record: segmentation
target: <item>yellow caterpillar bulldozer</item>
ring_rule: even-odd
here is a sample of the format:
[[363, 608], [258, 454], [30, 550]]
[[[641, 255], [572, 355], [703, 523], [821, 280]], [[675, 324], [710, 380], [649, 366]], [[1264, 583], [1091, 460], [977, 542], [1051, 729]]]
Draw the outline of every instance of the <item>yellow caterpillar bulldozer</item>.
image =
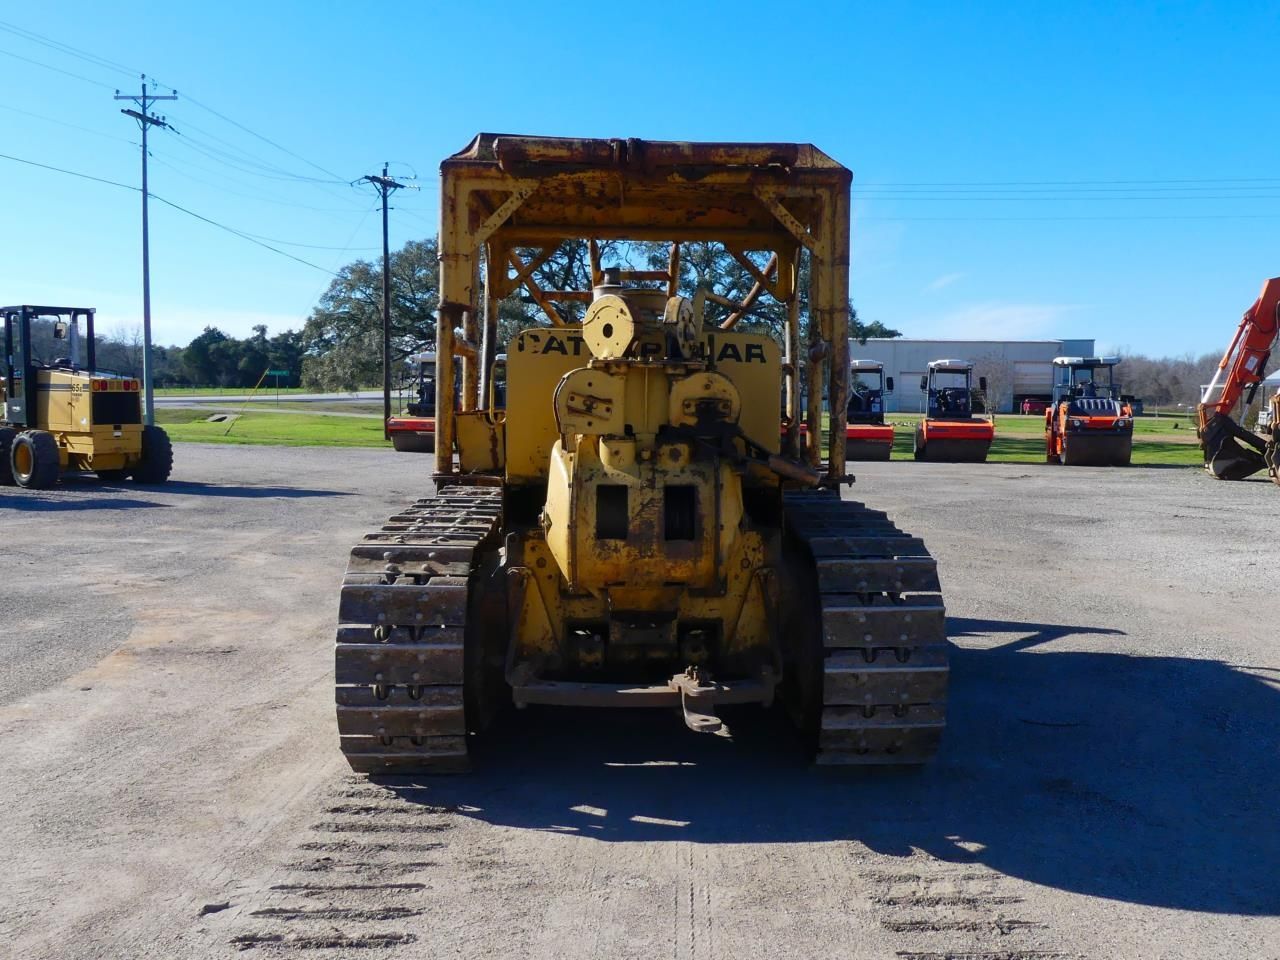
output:
[[[117, 481], [130, 477], [140, 483], [164, 483], [172, 469], [172, 450], [167, 434], [159, 427], [143, 424], [140, 380], [97, 372], [93, 308], [22, 305], [0, 308], [5, 353], [0, 359], [0, 484], [39, 489], [54, 486], [63, 471], [94, 471], [102, 480]], [[44, 320], [57, 353], [65, 343], [66, 355], [42, 357], [32, 335], [37, 320]], [[85, 324], [85, 340], [81, 345], [80, 322]]]
[[[675, 710], [693, 732], [728, 734], [718, 708], [730, 704], [783, 705], [821, 764], [918, 764], [935, 755], [945, 724], [948, 667], [944, 612], [935, 563], [919, 539], [903, 534], [885, 514], [844, 498], [848, 370], [849, 171], [810, 144], [584, 140], [483, 134], [442, 164], [441, 297], [436, 335], [436, 493], [413, 502], [353, 548], [340, 597], [335, 679], [340, 746], [354, 770], [365, 772], [443, 772], [467, 768], [469, 742], [507, 707], [651, 707]], [[777, 338], [734, 330], [741, 309], [714, 327], [703, 316], [704, 295], [680, 295], [682, 243], [719, 242], [787, 313]], [[498, 302], [521, 287], [542, 307], [547, 325], [524, 330], [505, 345], [506, 403], [499, 411], [485, 382], [497, 353]], [[529, 278], [565, 242], [589, 251], [591, 289], [543, 290]], [[600, 243], [615, 240], [669, 243], [666, 271], [601, 265]], [[788, 422], [800, 424], [799, 397], [809, 397], [805, 430], [778, 435], [778, 398], [785, 388]], [[796, 283], [802, 256], [810, 258], [807, 325]], [[566, 303], [584, 305], [581, 323], [566, 322]]]

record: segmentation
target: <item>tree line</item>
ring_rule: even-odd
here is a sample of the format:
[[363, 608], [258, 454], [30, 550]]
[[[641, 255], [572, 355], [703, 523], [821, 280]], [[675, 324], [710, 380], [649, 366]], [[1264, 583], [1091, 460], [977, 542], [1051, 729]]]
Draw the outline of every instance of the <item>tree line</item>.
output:
[[[288, 371], [288, 376], [280, 378], [280, 386], [295, 386], [300, 384], [304, 346], [301, 332], [290, 330], [269, 337], [266, 325], [256, 325], [250, 338], [237, 339], [213, 327], [207, 327], [185, 347], [152, 344], [153, 382], [157, 387], [180, 386], [213, 386], [237, 388], [254, 386], [268, 369]], [[96, 366], [99, 371], [130, 377], [142, 377], [143, 339], [141, 327], [118, 327], [106, 332], [98, 331], [96, 335]], [[33, 359], [48, 365], [70, 357], [70, 344], [55, 337], [53, 320], [37, 318], [31, 324], [31, 347]], [[81, 347], [80, 363], [88, 359]]]
[[[326, 391], [352, 390], [381, 382], [382, 274], [380, 261], [356, 260], [341, 268], [299, 330], [289, 329], [270, 337], [264, 325], [254, 326], [252, 335], [241, 340], [210, 326], [185, 346], [153, 346], [153, 377], [157, 386], [253, 387], [268, 368], [289, 371], [280, 384]], [[406, 357], [434, 348], [439, 271], [436, 241], [412, 240], [390, 255], [393, 372], [401, 370]], [[1125, 392], [1154, 407], [1197, 403], [1201, 385], [1210, 381], [1221, 354], [1170, 358], [1121, 351], [1125, 361], [1116, 370]], [[741, 302], [755, 281], [727, 250], [715, 243], [686, 243], [681, 246], [679, 293], [692, 298], [700, 288], [714, 295], [705, 305], [707, 324], [718, 324], [732, 309], [716, 301]], [[585, 242], [563, 242], [530, 276], [538, 290], [585, 290], [591, 287], [590, 259]], [[134, 328], [98, 336], [98, 367], [129, 376], [141, 376], [142, 330]], [[669, 250], [667, 244], [610, 242], [601, 244], [600, 263], [636, 269], [666, 270]], [[499, 343], [505, 343], [524, 327], [546, 323], [541, 308], [525, 287], [499, 303]], [[764, 295], [739, 323], [739, 329], [781, 337], [786, 307]], [[850, 303], [850, 331], [856, 340], [902, 335], [878, 321], [864, 321]], [[802, 341], [808, 335], [807, 256], [798, 264]], [[580, 321], [586, 304], [573, 301], [555, 304], [568, 324]], [[997, 390], [1005, 371], [985, 368], [981, 371]], [[758, 256], [757, 267], [763, 268], [766, 258]], [[519, 251], [527, 260], [534, 251]]]
[[1157, 358], [1138, 353], [1120, 353], [1124, 360], [1116, 368], [1115, 374], [1125, 394], [1141, 398], [1148, 407], [1173, 407], [1180, 404], [1193, 406], [1199, 402], [1202, 387], [1210, 382], [1221, 358], [1221, 352], [1206, 353], [1199, 356], [1169, 357]]
[[[380, 263], [358, 260], [342, 268], [308, 318], [301, 333], [303, 346], [302, 385], [326, 391], [355, 389], [381, 380], [381, 328], [382, 275]], [[436, 241], [411, 241], [390, 256], [392, 362], [397, 368], [407, 357], [434, 347], [439, 275]], [[714, 300], [741, 302], [755, 281], [725, 248], [715, 243], [682, 243], [678, 293], [692, 298], [700, 288], [716, 296], [705, 303], [706, 323], [718, 324], [732, 309]], [[564, 242], [531, 273], [532, 282], [541, 291], [589, 290], [591, 286], [591, 258], [585, 241]], [[600, 244], [600, 264], [642, 270], [667, 270], [668, 244], [607, 242]], [[547, 323], [534, 295], [522, 288], [499, 304], [498, 341], [505, 344], [522, 328]], [[763, 295], [741, 321], [739, 329], [782, 337], [785, 306]], [[858, 340], [902, 335], [878, 322], [863, 322], [850, 304], [850, 331]], [[807, 253], [798, 266], [801, 293], [800, 320], [803, 343], [808, 325]], [[580, 321], [586, 306], [583, 302], [569, 301], [554, 304], [569, 325]], [[517, 251], [524, 259], [533, 259], [534, 251]], [[757, 268], [765, 268], [766, 257], [757, 257]]]

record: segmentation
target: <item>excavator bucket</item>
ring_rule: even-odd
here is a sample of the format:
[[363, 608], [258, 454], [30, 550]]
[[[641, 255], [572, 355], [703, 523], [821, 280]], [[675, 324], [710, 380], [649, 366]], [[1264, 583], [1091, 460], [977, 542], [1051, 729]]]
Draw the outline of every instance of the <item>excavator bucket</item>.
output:
[[1216, 477], [1223, 480], [1242, 480], [1266, 468], [1263, 452], [1265, 448], [1265, 442], [1241, 427], [1233, 419], [1216, 412], [1208, 421], [1201, 432], [1201, 445], [1203, 450], [1206, 469]]

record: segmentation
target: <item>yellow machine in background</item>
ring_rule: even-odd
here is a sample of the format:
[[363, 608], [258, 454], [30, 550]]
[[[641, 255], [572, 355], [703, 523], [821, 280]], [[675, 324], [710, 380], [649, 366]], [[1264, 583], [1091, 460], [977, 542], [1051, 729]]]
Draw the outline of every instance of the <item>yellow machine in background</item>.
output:
[[[948, 673], [944, 617], [935, 564], [919, 540], [900, 533], [884, 514], [843, 499], [847, 407], [849, 171], [806, 144], [705, 144], [482, 136], [442, 165], [441, 298], [436, 347], [437, 493], [411, 505], [354, 547], [340, 601], [336, 659], [338, 722], [342, 749], [357, 771], [439, 771], [466, 766], [469, 735], [487, 727], [503, 705], [676, 707], [692, 731], [726, 733], [720, 705], [785, 703], [821, 763], [919, 763], [934, 755], [943, 731]], [[721, 242], [756, 284], [718, 327], [705, 324], [704, 295], [680, 296], [681, 244]], [[543, 309], [549, 326], [522, 331], [507, 347], [505, 411], [485, 403], [484, 375], [496, 354], [497, 302], [522, 286]], [[581, 244], [591, 255], [591, 290], [541, 290], [529, 279], [537, 265], [565, 242]], [[631, 270], [601, 265], [599, 243], [606, 240], [662, 240], [670, 244], [667, 270]], [[733, 329], [757, 297], [767, 294], [786, 306], [787, 320], [776, 339]], [[809, 318], [802, 316], [797, 267], [810, 258]], [[582, 325], [567, 324], [557, 303], [586, 303]], [[801, 438], [798, 378], [804, 373], [811, 402]], [[785, 384], [789, 432], [778, 437], [778, 398]], [[454, 355], [460, 358], [461, 384], [455, 395]]]
[[[0, 400], [4, 404], [0, 422], [0, 483], [39, 489], [55, 485], [62, 471], [93, 471], [103, 480], [115, 481], [131, 477], [139, 483], [162, 483], [168, 479], [172, 466], [172, 447], [163, 429], [143, 424], [139, 380], [96, 372], [94, 309], [22, 305], [0, 308], [4, 329], [4, 356], [0, 364]], [[66, 347], [66, 355], [38, 360], [32, 337], [33, 322], [39, 319], [50, 321], [55, 342]], [[82, 364], [79, 323], [85, 322], [85, 359]]]

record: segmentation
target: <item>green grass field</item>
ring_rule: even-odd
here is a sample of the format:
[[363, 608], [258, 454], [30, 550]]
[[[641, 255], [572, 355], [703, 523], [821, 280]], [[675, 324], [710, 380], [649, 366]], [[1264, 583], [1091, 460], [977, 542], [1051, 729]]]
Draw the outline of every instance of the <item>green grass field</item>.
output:
[[[1189, 417], [1136, 418], [1132, 461], [1134, 465], [1153, 466], [1201, 466], [1203, 462], [1193, 422]], [[1045, 459], [1043, 415], [997, 415], [996, 436], [988, 455], [988, 462], [1017, 463], [1044, 463]], [[912, 459], [913, 434], [922, 415], [909, 413], [887, 414], [887, 421], [896, 425], [892, 459]]]
[[[1140, 439], [1136, 434], [1133, 446], [1132, 464], [1146, 466], [1201, 466], [1203, 462], [1199, 446], [1161, 439]], [[988, 461], [1002, 463], [1046, 463], [1043, 435], [1015, 435], [1002, 431], [998, 424], [996, 437], [988, 454]], [[913, 459], [913, 428], [897, 427], [891, 459]]]
[[[1144, 418], [1135, 419], [1134, 441], [1132, 462], [1136, 465], [1153, 466], [1200, 466], [1203, 462], [1193, 422], [1187, 417]], [[1023, 463], [1045, 462], [1043, 415], [996, 415], [996, 438], [987, 457], [990, 462]], [[913, 431], [920, 418], [918, 414], [892, 414], [887, 418], [897, 425], [893, 455], [893, 459], [912, 458]]]
[[[381, 417], [383, 408], [381, 400], [371, 401], [297, 401], [291, 402], [283, 398], [278, 406], [283, 409], [295, 410], [310, 413], [326, 413], [341, 412]], [[260, 404], [256, 402], [248, 409], [269, 411], [277, 406], [274, 402], [269, 400]], [[398, 411], [397, 398], [392, 397], [392, 412], [394, 416]]]
[[[216, 411], [184, 409], [157, 409], [157, 422], [164, 426], [174, 441], [267, 445], [389, 447], [384, 439], [380, 418], [333, 417], [300, 402], [288, 406], [303, 413], [275, 413], [257, 408], [241, 415], [227, 433], [228, 423], [208, 423], [206, 418]], [[1192, 424], [1179, 418], [1140, 418], [1135, 425], [1133, 464], [1147, 466], [1192, 467], [1203, 464]], [[1009, 415], [997, 417], [996, 438], [988, 456], [990, 463], [1044, 463], [1043, 418]], [[892, 414], [889, 419], [896, 425], [893, 460], [911, 460], [914, 425], [920, 416], [909, 414]], [[332, 409], [366, 413], [380, 411], [380, 405], [344, 404]]]
[[[252, 387], [164, 387], [154, 389], [154, 395], [161, 397], [210, 396], [248, 396], [252, 391]], [[304, 394], [316, 392], [307, 388], [297, 387], [282, 387], [279, 392], [281, 396], [288, 394]], [[258, 390], [258, 394], [274, 396], [276, 392], [274, 386], [265, 385]]]
[[156, 422], [164, 427], [174, 442], [190, 442], [303, 446], [336, 446], [381, 447], [390, 445], [383, 437], [383, 426], [380, 420], [348, 417], [247, 412], [231, 424], [206, 422], [213, 411], [163, 408], [156, 411]]

